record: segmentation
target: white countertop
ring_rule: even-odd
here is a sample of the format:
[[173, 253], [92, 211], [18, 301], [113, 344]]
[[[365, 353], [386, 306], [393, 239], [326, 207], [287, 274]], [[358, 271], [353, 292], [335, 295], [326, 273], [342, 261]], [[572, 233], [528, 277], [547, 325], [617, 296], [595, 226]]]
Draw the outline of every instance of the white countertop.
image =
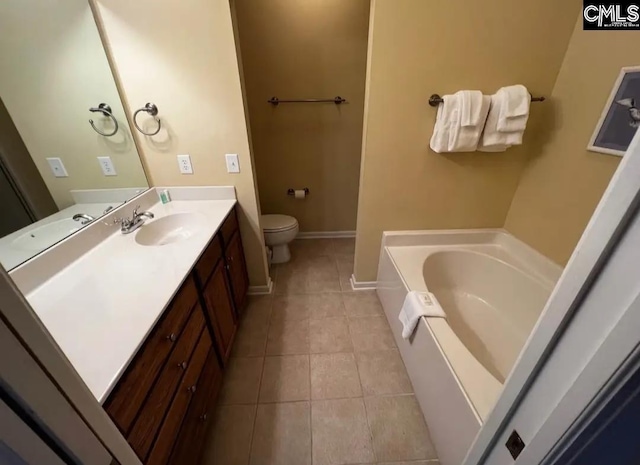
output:
[[148, 224], [170, 214], [186, 212], [200, 212], [204, 218], [203, 226], [191, 237], [185, 240], [161, 246], [142, 246], [135, 241], [135, 235], [146, 226], [129, 235], [123, 235], [118, 231], [25, 296], [28, 301], [98, 401], [103, 402], [169, 303], [198, 258], [235, 204], [237, 200], [187, 200], [166, 204], [156, 203], [150, 209], [156, 216]]

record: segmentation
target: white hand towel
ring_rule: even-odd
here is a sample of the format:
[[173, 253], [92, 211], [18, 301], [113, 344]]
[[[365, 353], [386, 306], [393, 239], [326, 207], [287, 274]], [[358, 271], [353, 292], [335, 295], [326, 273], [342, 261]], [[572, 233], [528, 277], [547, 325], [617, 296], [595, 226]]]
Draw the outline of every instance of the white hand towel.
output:
[[460, 91], [456, 94], [460, 99], [460, 105], [461, 111], [460, 116], [461, 122], [461, 126], [464, 127], [483, 125], [487, 114], [483, 115], [483, 94], [479, 91], [473, 90], [475, 91]]
[[[457, 98], [459, 107], [458, 114], [460, 118], [451, 124], [449, 132], [449, 139], [448, 152], [471, 152], [476, 151], [479, 143], [482, 132], [490, 107], [490, 97], [484, 96], [478, 91], [461, 91], [455, 94]], [[461, 116], [466, 113], [466, 117]]]
[[443, 98], [443, 103], [440, 103], [437, 110], [436, 120], [433, 133], [430, 142], [430, 146], [432, 150], [438, 153], [443, 153], [448, 151], [449, 142], [450, 136], [449, 132], [453, 121], [457, 119], [458, 112], [457, 107], [458, 103], [456, 98], [451, 95], [445, 95]]
[[497, 95], [501, 100], [500, 111], [497, 126], [497, 130], [503, 132], [522, 132], [526, 129], [526, 125], [529, 117], [529, 112], [531, 100], [530, 94], [525, 86], [521, 85], [515, 85], [502, 88], [498, 90]]
[[523, 131], [513, 132], [500, 132], [497, 127], [500, 113], [503, 101], [496, 93], [490, 97], [491, 104], [486, 122], [477, 150], [483, 152], [501, 152], [513, 145], [518, 145], [522, 144]]
[[399, 315], [399, 319], [403, 325], [402, 337], [406, 340], [410, 338], [422, 316], [429, 317], [437, 317], [446, 318], [446, 314], [433, 294], [429, 292], [424, 292], [410, 291], [406, 297]]

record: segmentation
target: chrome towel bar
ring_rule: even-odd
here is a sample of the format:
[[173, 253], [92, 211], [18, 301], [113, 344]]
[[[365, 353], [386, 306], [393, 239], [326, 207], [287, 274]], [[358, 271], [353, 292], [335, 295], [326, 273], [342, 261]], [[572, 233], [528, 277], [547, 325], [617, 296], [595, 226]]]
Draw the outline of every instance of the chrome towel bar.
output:
[[[429, 105], [433, 107], [437, 107], [439, 104], [444, 102], [444, 100], [441, 96], [437, 94], [434, 94], [430, 96], [429, 101]], [[543, 102], [547, 99], [543, 96], [539, 97], [535, 97], [531, 96], [531, 102]]]

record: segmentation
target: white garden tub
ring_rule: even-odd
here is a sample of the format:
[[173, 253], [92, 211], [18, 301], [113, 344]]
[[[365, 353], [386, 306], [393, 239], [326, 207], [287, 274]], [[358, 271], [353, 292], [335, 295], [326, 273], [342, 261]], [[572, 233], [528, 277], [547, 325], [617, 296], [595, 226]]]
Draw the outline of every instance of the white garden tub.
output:
[[[561, 268], [503, 230], [458, 230], [450, 231], [388, 232], [384, 234], [378, 273], [378, 293], [427, 422], [442, 465], [460, 465], [475, 436], [497, 400], [503, 385], [535, 324], [561, 272]], [[410, 341], [402, 340], [398, 314], [408, 290], [434, 292], [448, 318], [423, 318]]]

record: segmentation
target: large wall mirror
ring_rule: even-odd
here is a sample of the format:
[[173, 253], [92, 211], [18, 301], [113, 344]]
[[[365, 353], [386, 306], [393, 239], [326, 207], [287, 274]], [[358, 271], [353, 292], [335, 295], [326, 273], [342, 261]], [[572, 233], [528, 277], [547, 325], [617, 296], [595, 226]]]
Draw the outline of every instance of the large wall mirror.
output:
[[90, 6], [86, 0], [3, 0], [0, 5], [0, 262], [5, 269], [10, 270], [94, 221], [110, 210], [147, 189], [148, 185]]

